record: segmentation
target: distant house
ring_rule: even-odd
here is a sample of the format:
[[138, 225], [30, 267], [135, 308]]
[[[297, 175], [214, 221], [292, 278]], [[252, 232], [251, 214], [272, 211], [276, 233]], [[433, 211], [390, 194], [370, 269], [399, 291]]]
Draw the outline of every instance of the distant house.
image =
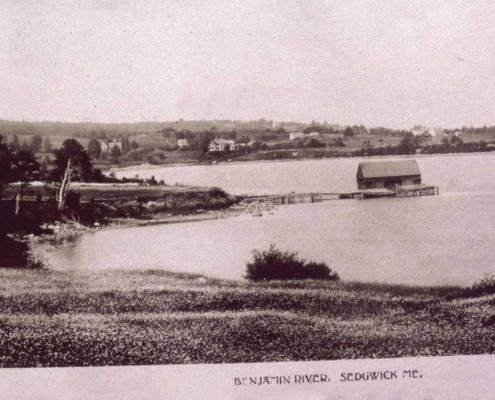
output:
[[303, 139], [305, 138], [305, 134], [302, 132], [293, 132], [289, 134], [289, 140], [292, 141], [296, 140]]
[[437, 127], [434, 128], [417, 125], [413, 127], [411, 131], [414, 136], [419, 136], [425, 134], [429, 135], [432, 137], [442, 138], [445, 134], [443, 128]]
[[346, 130], [347, 126], [344, 126], [336, 124], [332, 124], [328, 127], [332, 130], [330, 131], [339, 132], [344, 132]]
[[397, 185], [401, 186], [421, 184], [421, 174], [416, 160], [401, 160], [398, 161], [363, 162], [359, 164], [357, 175], [357, 184], [359, 190], [379, 188], [393, 188]]
[[187, 139], [178, 139], [177, 142], [177, 147], [181, 149], [184, 148], [186, 148], [190, 146]]
[[101, 147], [101, 152], [102, 154], [111, 152], [112, 149], [116, 146], [118, 147], [121, 152], [122, 152], [122, 143], [121, 141], [113, 140], [98, 140], [99, 143]]
[[445, 133], [443, 128], [439, 127], [429, 128], [428, 132], [432, 137], [441, 138], [445, 136]]
[[101, 149], [101, 153], [108, 153], [109, 151], [108, 141], [106, 140], [98, 140], [98, 142], [100, 145]]
[[411, 131], [414, 136], [419, 136], [428, 133], [428, 128], [424, 127], [426, 126], [415, 125], [411, 130]]
[[235, 151], [236, 149], [236, 145], [234, 141], [233, 140], [223, 139], [215, 139], [210, 142], [210, 143], [208, 148], [209, 152], [218, 152], [231, 151]]
[[306, 137], [315, 138], [320, 136], [320, 133], [316, 131], [312, 131], [314, 132], [308, 132], [310, 133], [306, 134]]

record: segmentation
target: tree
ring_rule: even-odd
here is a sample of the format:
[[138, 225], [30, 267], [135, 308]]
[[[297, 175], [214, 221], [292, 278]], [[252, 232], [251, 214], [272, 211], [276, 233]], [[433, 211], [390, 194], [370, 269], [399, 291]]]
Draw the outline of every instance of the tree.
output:
[[126, 136], [121, 139], [122, 144], [122, 153], [126, 153], [130, 151], [130, 149], [131, 149], [129, 140], [127, 136]]
[[413, 154], [415, 153], [418, 146], [416, 142], [413, 134], [409, 132], [406, 136], [404, 136], [400, 143], [398, 147], [399, 152], [402, 154]]
[[29, 150], [20, 150], [13, 154], [11, 160], [11, 180], [13, 181], [28, 182], [36, 179], [39, 175], [40, 166], [35, 157], [34, 153]]
[[130, 144], [130, 146], [132, 150], [137, 150], [135, 149], [139, 148], [139, 145], [134, 139]]
[[25, 188], [29, 182], [37, 179], [40, 174], [40, 166], [35, 157], [34, 152], [27, 150], [20, 150], [13, 154], [11, 165], [11, 177], [12, 181], [17, 181], [21, 183], [16, 205], [16, 214], [20, 212], [20, 207], [22, 202]]
[[246, 144], [250, 141], [250, 137], [246, 135], [243, 135], [238, 141], [239, 143], [243, 143]]
[[59, 190], [58, 195], [58, 206], [59, 210], [63, 210], [65, 206], [67, 195], [69, 191], [72, 176], [73, 168], [72, 163], [72, 159], [70, 156], [67, 161], [66, 167], [64, 173]]
[[257, 141], [254, 141], [251, 147], [253, 151], [259, 151], [261, 148], [261, 143]]
[[9, 148], [3, 141], [3, 137], [4, 136], [0, 135], [0, 193], [1, 195], [4, 185], [11, 180], [11, 163], [12, 155]]
[[17, 135], [14, 134], [11, 142], [10, 143], [10, 147], [12, 151], [15, 151], [20, 150], [20, 143]]
[[354, 136], [354, 132], [352, 128], [351, 127], [347, 127], [344, 132], [344, 136], [346, 137], [350, 137]]
[[158, 181], [156, 179], [154, 175], [152, 175], [150, 179], [146, 180], [146, 181], [149, 185], [154, 186], [158, 185]]
[[456, 136], [452, 136], [450, 139], [450, 144], [452, 148], [456, 151], [464, 144], [462, 140], [458, 137]]
[[325, 147], [325, 144], [318, 140], [314, 138], [311, 138], [306, 145], [306, 147], [311, 148], [318, 148]]
[[94, 169], [91, 163], [89, 155], [82, 145], [76, 139], [68, 139], [63, 142], [61, 149], [55, 151], [56, 158], [55, 163], [56, 167], [53, 173], [54, 177], [61, 182], [58, 195], [58, 209], [63, 210], [65, 206], [66, 200], [70, 190], [70, 185], [72, 181], [101, 181], [102, 177], [101, 171]]
[[31, 139], [30, 144], [30, 149], [35, 153], [37, 153], [41, 151], [42, 147], [42, 142], [43, 142], [42, 138], [39, 134], [35, 134]]
[[93, 159], [99, 159], [101, 156], [102, 150], [101, 145], [98, 140], [94, 139], [91, 139], [88, 144], [88, 152], [89, 156]]
[[111, 154], [112, 158], [116, 160], [117, 159], [122, 155], [121, 151], [119, 147], [120, 146], [114, 145], [111, 150]]
[[72, 170], [71, 179], [75, 181], [91, 181], [94, 179], [95, 173], [88, 154], [82, 145], [76, 139], [66, 139], [63, 143], [61, 148], [55, 151], [55, 168], [53, 172], [53, 177], [60, 182], [66, 174], [66, 170], [69, 164], [69, 160], [71, 160], [70, 165]]
[[210, 142], [214, 139], [214, 133], [211, 131], [206, 131], [202, 133], [200, 141], [200, 146], [199, 146], [202, 152], [203, 153], [207, 153], [209, 149]]
[[235, 140], [237, 137], [238, 133], [234, 130], [228, 133], [227, 134], [227, 138], [231, 140]]
[[53, 149], [52, 146], [50, 139], [47, 135], [44, 140], [43, 148], [44, 152], [49, 153], [51, 153]]

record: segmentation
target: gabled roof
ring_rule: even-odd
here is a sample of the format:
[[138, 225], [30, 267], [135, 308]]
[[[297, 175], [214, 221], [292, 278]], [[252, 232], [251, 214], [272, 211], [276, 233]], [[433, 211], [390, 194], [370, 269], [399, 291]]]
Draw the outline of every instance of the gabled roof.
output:
[[363, 177], [364, 178], [392, 177], [403, 176], [419, 175], [421, 174], [416, 160], [410, 160], [390, 161], [368, 162], [363, 162], [359, 164], [358, 172], [360, 170]]
[[216, 138], [218, 139], [213, 139], [213, 142], [220, 143], [229, 144], [236, 143], [232, 140], [221, 138]]

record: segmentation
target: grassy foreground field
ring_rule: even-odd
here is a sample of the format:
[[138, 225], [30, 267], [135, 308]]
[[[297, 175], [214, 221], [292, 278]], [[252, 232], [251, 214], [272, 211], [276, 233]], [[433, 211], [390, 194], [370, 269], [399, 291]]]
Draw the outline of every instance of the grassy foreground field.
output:
[[136, 365], [151, 364], [245, 362], [372, 358], [495, 353], [494, 296], [466, 298], [461, 288], [425, 288], [370, 284], [319, 282], [315, 281], [256, 283], [211, 280], [203, 277], [154, 270], [136, 271], [65, 272], [45, 270], [18, 270], [0, 269], [0, 367]]

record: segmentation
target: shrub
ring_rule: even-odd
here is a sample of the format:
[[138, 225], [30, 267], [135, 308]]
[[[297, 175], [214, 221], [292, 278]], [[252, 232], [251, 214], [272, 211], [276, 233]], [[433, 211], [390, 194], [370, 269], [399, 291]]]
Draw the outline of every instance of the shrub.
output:
[[257, 250], [253, 251], [253, 260], [247, 264], [247, 271], [246, 278], [253, 281], [272, 280], [297, 280], [312, 279], [336, 281], [340, 279], [337, 273], [335, 272], [324, 263], [310, 262], [299, 258], [297, 252], [283, 252], [275, 248], [272, 244], [268, 250], [261, 251]]
[[473, 284], [469, 290], [469, 294], [473, 296], [483, 296], [488, 295], [495, 294], [495, 274], [490, 275], [486, 275], [481, 279]]

